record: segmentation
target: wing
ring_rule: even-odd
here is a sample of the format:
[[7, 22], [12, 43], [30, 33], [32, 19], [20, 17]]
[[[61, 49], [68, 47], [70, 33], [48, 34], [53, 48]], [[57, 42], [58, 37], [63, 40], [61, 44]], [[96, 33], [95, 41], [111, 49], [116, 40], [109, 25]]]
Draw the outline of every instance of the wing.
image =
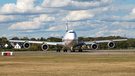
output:
[[9, 40], [9, 42], [21, 42], [26, 43], [24, 42], [33, 43], [42, 44], [55, 45], [64, 45], [64, 42], [52, 42], [40, 41], [34, 41], [22, 40]]
[[87, 44], [100, 43], [108, 42], [121, 41], [127, 41], [127, 39], [115, 39], [113, 40], [106, 40], [94, 41], [82, 42], [78, 42], [78, 44], [87, 45]]

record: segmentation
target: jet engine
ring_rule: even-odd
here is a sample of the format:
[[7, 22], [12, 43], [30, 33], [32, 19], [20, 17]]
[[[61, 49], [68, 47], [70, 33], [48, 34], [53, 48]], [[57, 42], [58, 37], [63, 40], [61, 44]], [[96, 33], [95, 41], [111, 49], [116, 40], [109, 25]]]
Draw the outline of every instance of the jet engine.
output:
[[30, 43], [26, 42], [27, 43], [23, 43], [25, 44], [23, 45], [25, 49], [29, 49], [30, 47]]
[[114, 48], [115, 44], [114, 42], [109, 42], [108, 45], [109, 48]]
[[43, 44], [41, 47], [43, 51], [44, 50], [45, 51], [49, 49], [49, 46], [47, 44]]
[[99, 49], [98, 48], [98, 44], [95, 43], [91, 45], [91, 48], [95, 50]]

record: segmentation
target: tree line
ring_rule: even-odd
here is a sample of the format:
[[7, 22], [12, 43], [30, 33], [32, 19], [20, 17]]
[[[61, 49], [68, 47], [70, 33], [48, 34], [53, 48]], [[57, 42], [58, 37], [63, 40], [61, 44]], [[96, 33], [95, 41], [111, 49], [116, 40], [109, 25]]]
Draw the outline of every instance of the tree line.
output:
[[[87, 41], [93, 41], [104, 40], [119, 39], [129, 39], [126, 41], [124, 41], [120, 42], [122, 41], [115, 42], [115, 47], [112, 49], [122, 49], [135, 48], [135, 38], [129, 38], [117, 36], [109, 36], [107, 37], [78, 37], [78, 41], [80, 42]], [[30, 38], [30, 39], [27, 37], [20, 38], [16, 37], [12, 37], [14, 38], [11, 38], [11, 40], [28, 40], [37, 41], [41, 41], [56, 42], [62, 42], [62, 38], [51, 37], [47, 38], [42, 38], [44, 37], [38, 38]], [[29, 50], [35, 51], [39, 50], [43, 50], [41, 48], [41, 44], [31, 44], [31, 46]], [[98, 46], [99, 46], [98, 49], [100, 50], [104, 50], [102, 49], [106, 50], [109, 49], [107, 45], [109, 43], [99, 43]], [[2, 37], [1, 39], [0, 37], [0, 42], [6, 44], [6, 43], [10, 43], [6, 37]], [[49, 50], [55, 50], [56, 48], [56, 46], [49, 46]], [[83, 46], [83, 49], [87, 49], [87, 47]], [[11, 49], [15, 50], [17, 50], [12, 48], [14, 47], [8, 47]], [[27, 50], [25, 49], [20, 49], [23, 50]], [[89, 46], [91, 46], [90, 44]], [[61, 46], [60, 48], [62, 48]]]

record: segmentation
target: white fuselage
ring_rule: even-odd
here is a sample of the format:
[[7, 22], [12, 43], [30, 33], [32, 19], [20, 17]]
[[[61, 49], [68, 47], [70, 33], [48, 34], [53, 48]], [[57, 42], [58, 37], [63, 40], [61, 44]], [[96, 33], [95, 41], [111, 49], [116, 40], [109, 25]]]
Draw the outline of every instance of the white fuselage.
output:
[[65, 41], [64, 47], [67, 48], [72, 48], [78, 44], [78, 38], [76, 32], [72, 30], [69, 30], [66, 34], [62, 40], [64, 43]]

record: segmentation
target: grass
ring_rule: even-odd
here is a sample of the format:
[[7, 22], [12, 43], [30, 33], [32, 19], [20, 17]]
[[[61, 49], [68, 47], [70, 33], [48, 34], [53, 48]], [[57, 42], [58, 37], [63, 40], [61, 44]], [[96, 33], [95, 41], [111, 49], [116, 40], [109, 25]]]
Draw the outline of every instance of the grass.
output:
[[0, 76], [135, 76], [135, 56], [133, 55], [62, 55], [44, 54], [15, 54], [14, 56], [10, 56], [8, 57], [4, 56], [0, 56]]

